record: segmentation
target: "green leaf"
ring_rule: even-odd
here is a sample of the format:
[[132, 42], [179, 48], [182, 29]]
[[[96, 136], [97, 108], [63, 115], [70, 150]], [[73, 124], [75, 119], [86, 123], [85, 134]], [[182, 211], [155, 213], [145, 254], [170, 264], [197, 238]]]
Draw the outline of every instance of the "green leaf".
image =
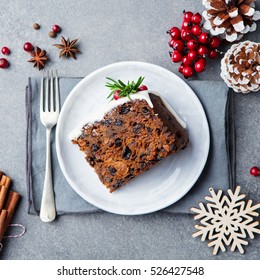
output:
[[107, 81], [108, 80], [105, 85], [105, 86], [109, 88], [111, 92], [110, 93], [107, 98], [109, 98], [118, 90], [120, 91], [118, 95], [121, 97], [128, 97], [131, 101], [131, 97], [130, 95], [137, 92], [139, 87], [142, 83], [145, 77], [140, 76], [137, 81], [138, 82], [132, 81], [127, 81], [127, 83], [125, 83], [121, 80], [119, 80], [117, 81], [109, 77], [106, 77]]
[[118, 80], [119, 84], [123, 87], [127, 86], [120, 80]]
[[106, 79], [107, 79], [113, 82], [114, 83], [118, 83], [116, 81], [109, 77], [106, 77]]

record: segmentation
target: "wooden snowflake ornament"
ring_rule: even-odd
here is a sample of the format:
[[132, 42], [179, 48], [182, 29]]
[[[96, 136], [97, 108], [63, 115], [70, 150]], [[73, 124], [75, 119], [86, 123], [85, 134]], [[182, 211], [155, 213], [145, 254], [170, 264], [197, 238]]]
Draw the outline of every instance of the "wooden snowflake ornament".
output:
[[247, 246], [249, 242], [245, 240], [248, 235], [252, 240], [256, 233], [260, 234], [260, 229], [258, 227], [260, 221], [254, 221], [254, 217], [259, 216], [258, 212], [254, 211], [260, 208], [260, 204], [252, 205], [252, 200], [244, 201], [245, 195], [240, 193], [240, 187], [239, 185], [233, 193], [229, 188], [228, 195], [222, 195], [223, 191], [219, 190], [216, 194], [212, 188], [209, 189], [211, 196], [206, 196], [205, 199], [210, 202], [205, 207], [203, 203], [199, 203], [200, 208], [191, 208], [191, 211], [198, 214], [194, 217], [195, 221], [200, 219], [200, 225], [195, 225], [195, 228], [199, 230], [192, 235], [194, 237], [201, 236], [201, 241], [209, 240], [208, 246], [213, 248], [213, 253], [215, 256], [220, 248], [222, 252], [226, 251], [225, 245], [230, 246], [230, 250], [233, 251], [237, 248], [241, 254], [245, 253], [242, 245]]

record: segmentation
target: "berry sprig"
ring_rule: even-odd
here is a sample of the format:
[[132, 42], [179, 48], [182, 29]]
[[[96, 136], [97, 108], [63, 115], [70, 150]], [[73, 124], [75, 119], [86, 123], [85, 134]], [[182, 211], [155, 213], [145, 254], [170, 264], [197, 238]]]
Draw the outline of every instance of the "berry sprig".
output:
[[203, 32], [201, 25], [202, 17], [199, 13], [194, 14], [190, 11], [184, 12], [183, 19], [181, 30], [177, 27], [173, 27], [166, 32], [171, 36], [171, 38], [168, 45], [174, 50], [170, 54], [173, 63], [177, 63], [182, 62], [179, 68], [179, 72], [183, 74], [184, 78], [188, 78], [194, 75], [194, 72], [201, 73], [206, 69], [206, 61], [205, 57], [208, 57], [212, 59], [216, 58], [218, 55], [218, 48], [220, 44], [219, 38], [215, 36], [211, 37], [208, 32]]
[[133, 94], [139, 91], [147, 90], [148, 89], [147, 86], [143, 85], [141, 85], [145, 77], [140, 76], [136, 82], [134, 81], [130, 82], [129, 80], [126, 84], [120, 80], [116, 81], [113, 79], [109, 77], [107, 77], [105, 78], [111, 82], [107, 82], [105, 86], [109, 88], [111, 91], [107, 98], [113, 97], [111, 99], [111, 100], [115, 99], [116, 100], [123, 97], [127, 97], [131, 100], [130, 94]]

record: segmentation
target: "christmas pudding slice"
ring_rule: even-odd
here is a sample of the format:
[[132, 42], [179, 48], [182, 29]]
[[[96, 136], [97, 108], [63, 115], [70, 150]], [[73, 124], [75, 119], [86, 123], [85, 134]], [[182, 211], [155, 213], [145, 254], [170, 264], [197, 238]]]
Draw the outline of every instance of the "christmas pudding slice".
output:
[[186, 147], [188, 143], [188, 135], [184, 123], [167, 103], [158, 93], [149, 90], [144, 86], [140, 86], [142, 80], [140, 77], [137, 83], [132, 82], [132, 86], [125, 90], [124, 83], [117, 91], [115, 82], [114, 84], [115, 88], [110, 87], [113, 100], [109, 102], [107, 106], [95, 116], [92, 116], [81, 125], [81, 130], [76, 129], [71, 136], [73, 144], [77, 144], [82, 152], [84, 152], [86, 160], [94, 169], [102, 183], [112, 192], [133, 178], [139, 175], [170, 155], [178, 152]]

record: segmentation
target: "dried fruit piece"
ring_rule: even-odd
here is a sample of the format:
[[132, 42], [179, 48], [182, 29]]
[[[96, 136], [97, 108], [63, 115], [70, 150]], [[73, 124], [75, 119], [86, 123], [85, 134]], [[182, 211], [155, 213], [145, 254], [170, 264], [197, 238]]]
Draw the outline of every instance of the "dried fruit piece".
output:
[[49, 34], [50, 39], [51, 38], [55, 38], [56, 37], [56, 33], [54, 31], [50, 31]]
[[34, 29], [36, 30], [40, 29], [40, 25], [38, 23], [34, 23], [33, 26]]

